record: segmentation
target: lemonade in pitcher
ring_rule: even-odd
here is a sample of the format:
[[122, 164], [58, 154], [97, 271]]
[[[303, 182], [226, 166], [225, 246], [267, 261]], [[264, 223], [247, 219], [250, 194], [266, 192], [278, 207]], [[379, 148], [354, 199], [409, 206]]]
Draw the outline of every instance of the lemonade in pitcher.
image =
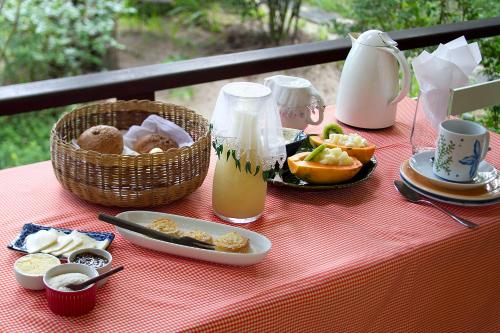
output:
[[[261, 170], [255, 170], [256, 160], [251, 158], [248, 160], [242, 156], [238, 168], [235, 159], [230, 155], [227, 159], [227, 150], [224, 150], [222, 155], [216, 166], [213, 187], [212, 200], [213, 208], [216, 214], [223, 219], [235, 222], [250, 222], [259, 218], [264, 209], [265, 200], [267, 188], [267, 183], [263, 178]], [[245, 170], [245, 165], [252, 165], [251, 171]]]
[[214, 145], [218, 158], [213, 181], [212, 202], [214, 213], [224, 220], [236, 223], [245, 223], [257, 220], [264, 212], [267, 183], [263, 173], [278, 160], [283, 160], [286, 155], [279, 116], [269, 102], [271, 92], [269, 88], [259, 84], [246, 82], [236, 82], [225, 85], [222, 89], [218, 99], [212, 120]]

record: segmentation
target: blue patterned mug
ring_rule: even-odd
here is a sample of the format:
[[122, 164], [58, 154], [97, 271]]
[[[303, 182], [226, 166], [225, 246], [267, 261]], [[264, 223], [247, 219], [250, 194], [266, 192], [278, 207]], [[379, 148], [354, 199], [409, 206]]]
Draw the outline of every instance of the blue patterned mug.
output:
[[440, 123], [433, 166], [433, 171], [437, 176], [449, 181], [460, 182], [470, 182], [477, 174], [479, 164], [485, 157], [488, 150], [490, 136], [488, 130], [479, 124], [469, 121], [457, 119], [450, 119]]

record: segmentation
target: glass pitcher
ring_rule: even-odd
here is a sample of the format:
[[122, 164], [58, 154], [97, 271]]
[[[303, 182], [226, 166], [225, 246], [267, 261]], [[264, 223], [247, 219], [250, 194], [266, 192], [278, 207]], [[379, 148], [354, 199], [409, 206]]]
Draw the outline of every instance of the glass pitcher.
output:
[[272, 169], [276, 162], [282, 164], [286, 157], [285, 146], [279, 116], [272, 106], [270, 89], [262, 85], [248, 82], [234, 82], [224, 86], [219, 95], [211, 122], [212, 126], [214, 145], [218, 158], [213, 181], [212, 202], [214, 213], [222, 219], [235, 223], [248, 223], [256, 220], [263, 214], [267, 189], [266, 170]]

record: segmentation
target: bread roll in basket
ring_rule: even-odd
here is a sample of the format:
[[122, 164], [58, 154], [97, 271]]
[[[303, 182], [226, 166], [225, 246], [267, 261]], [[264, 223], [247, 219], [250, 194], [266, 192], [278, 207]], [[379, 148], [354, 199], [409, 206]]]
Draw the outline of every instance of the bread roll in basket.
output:
[[[140, 100], [110, 102], [88, 105], [77, 108], [61, 117], [51, 130], [51, 160], [56, 177], [63, 187], [84, 200], [108, 206], [131, 207], [146, 207], [166, 204], [190, 194], [200, 186], [205, 178], [209, 167], [211, 141], [208, 121], [200, 115], [182, 106], [154, 101]], [[171, 149], [164, 153], [132, 155], [102, 154], [77, 148], [71, 144], [71, 140], [77, 138], [87, 129], [96, 125], [109, 125], [125, 131], [132, 125], [140, 125], [150, 114], [156, 114], [173, 122], [186, 130], [194, 140], [194, 145], [177, 149]]]

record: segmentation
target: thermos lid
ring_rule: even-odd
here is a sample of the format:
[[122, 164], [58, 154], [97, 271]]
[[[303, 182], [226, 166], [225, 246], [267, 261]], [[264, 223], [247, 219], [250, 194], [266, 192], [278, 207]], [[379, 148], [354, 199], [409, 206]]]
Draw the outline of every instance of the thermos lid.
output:
[[391, 39], [387, 33], [377, 30], [369, 30], [364, 32], [357, 38], [357, 42], [364, 45], [378, 47], [393, 47], [397, 45], [395, 41]]

